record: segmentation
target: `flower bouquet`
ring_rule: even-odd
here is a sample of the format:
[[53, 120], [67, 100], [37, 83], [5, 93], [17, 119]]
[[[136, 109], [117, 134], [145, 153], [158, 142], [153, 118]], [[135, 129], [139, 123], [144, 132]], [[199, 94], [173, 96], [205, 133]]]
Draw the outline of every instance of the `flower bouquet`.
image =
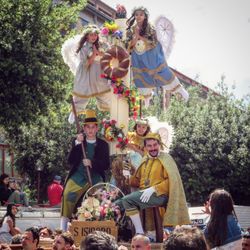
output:
[[107, 183], [98, 183], [89, 189], [86, 193], [84, 197], [81, 205], [78, 209], [77, 214], [78, 220], [83, 221], [101, 221], [110, 220], [119, 221], [122, 216], [119, 208], [114, 202], [120, 198], [122, 198], [124, 195], [120, 189], [111, 184]]
[[107, 23], [106, 21], [101, 29], [101, 35], [105, 36], [103, 37], [108, 37], [108, 36], [112, 38], [122, 39], [122, 35], [123, 35], [121, 30], [119, 30], [119, 28], [117, 24], [113, 21], [107, 21]]

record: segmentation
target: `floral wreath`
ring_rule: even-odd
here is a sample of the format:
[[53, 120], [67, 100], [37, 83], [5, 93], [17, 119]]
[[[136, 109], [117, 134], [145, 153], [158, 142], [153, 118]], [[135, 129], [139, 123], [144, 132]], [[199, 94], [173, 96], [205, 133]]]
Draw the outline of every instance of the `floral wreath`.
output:
[[140, 106], [140, 100], [144, 97], [140, 96], [138, 89], [134, 86], [133, 86], [129, 88], [125, 85], [123, 80], [119, 78], [113, 77], [111, 78], [105, 74], [101, 74], [101, 77], [111, 81], [111, 86], [113, 89], [113, 93], [117, 95], [119, 99], [120, 98], [126, 98], [129, 106], [129, 116], [133, 118], [133, 119], [137, 119]]
[[95, 33], [99, 34], [100, 33], [100, 29], [95, 25], [93, 24], [89, 24], [85, 26], [82, 33], [83, 36], [89, 33]]
[[125, 126], [123, 124], [118, 127], [116, 125], [117, 121], [113, 120], [103, 119], [102, 123], [103, 127], [101, 131], [101, 133], [107, 141], [117, 141], [116, 147], [122, 149], [120, 150], [124, 150], [126, 147], [128, 143], [128, 139], [125, 135], [123, 131], [123, 129]]
[[147, 10], [148, 9], [142, 6], [138, 6], [140, 7], [135, 7], [132, 11], [132, 16], [136, 11], [140, 11], [139, 10], [144, 12], [147, 17], [149, 16], [149, 11]]

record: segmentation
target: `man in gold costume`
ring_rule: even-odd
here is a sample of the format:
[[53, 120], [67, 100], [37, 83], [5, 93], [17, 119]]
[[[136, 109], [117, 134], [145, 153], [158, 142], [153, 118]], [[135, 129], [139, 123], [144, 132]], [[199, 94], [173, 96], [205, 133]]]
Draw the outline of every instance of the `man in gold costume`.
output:
[[162, 145], [160, 135], [155, 133], [148, 133], [144, 139], [144, 144], [146, 152], [139, 167], [136, 171], [130, 178], [130, 186], [138, 188], [138, 190], [122, 198], [121, 203], [125, 210], [126, 215], [130, 217], [134, 225], [137, 234], [144, 234], [144, 229], [143, 229], [139, 213], [140, 210], [157, 206], [166, 208], [163, 214], [163, 226], [172, 226], [186, 224], [190, 224], [186, 200], [181, 178], [175, 162], [169, 154], [160, 151]]

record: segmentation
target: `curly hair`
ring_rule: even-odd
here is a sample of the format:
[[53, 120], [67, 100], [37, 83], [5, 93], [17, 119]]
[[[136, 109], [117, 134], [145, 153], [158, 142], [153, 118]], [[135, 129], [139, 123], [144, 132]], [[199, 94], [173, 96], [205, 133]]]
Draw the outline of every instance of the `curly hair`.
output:
[[186, 226], [182, 226], [180, 227], [175, 229], [173, 233], [169, 236], [167, 240], [164, 241], [163, 245], [163, 249], [168, 250], [176, 250], [174, 249], [183, 250], [206, 250], [207, 248], [204, 236], [202, 232], [197, 228], [196, 227], [190, 228]]
[[92, 233], [87, 235], [82, 241], [80, 245], [80, 250], [116, 250], [118, 249], [118, 245], [114, 237], [105, 232], [100, 231], [96, 231]]

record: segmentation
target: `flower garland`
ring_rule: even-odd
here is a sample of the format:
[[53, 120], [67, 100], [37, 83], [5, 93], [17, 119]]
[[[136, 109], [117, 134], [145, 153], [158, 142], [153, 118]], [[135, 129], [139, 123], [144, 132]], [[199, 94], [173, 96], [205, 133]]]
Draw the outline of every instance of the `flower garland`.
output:
[[117, 140], [118, 143], [117, 143], [116, 147], [122, 150], [124, 150], [126, 147], [128, 143], [128, 139], [125, 135], [122, 129], [124, 128], [124, 124], [119, 127], [116, 126], [116, 123], [118, 123], [114, 120], [103, 119], [102, 123], [103, 127], [101, 131], [101, 133], [107, 141], [113, 141]]
[[140, 106], [139, 102], [142, 97], [140, 96], [137, 88], [133, 86], [129, 88], [124, 84], [124, 81], [118, 78], [113, 77], [111, 78], [109, 77], [105, 74], [101, 74], [101, 77], [107, 79], [111, 81], [111, 86], [113, 89], [113, 93], [119, 96], [117, 97], [120, 98], [126, 98], [129, 106], [129, 116], [133, 118], [133, 119], [137, 119], [139, 114], [138, 113]]
[[122, 35], [123, 35], [122, 31], [120, 31], [118, 25], [113, 21], [107, 21], [107, 23], [106, 21], [101, 29], [101, 34], [104, 36], [110, 36], [120, 39], [122, 39]]

